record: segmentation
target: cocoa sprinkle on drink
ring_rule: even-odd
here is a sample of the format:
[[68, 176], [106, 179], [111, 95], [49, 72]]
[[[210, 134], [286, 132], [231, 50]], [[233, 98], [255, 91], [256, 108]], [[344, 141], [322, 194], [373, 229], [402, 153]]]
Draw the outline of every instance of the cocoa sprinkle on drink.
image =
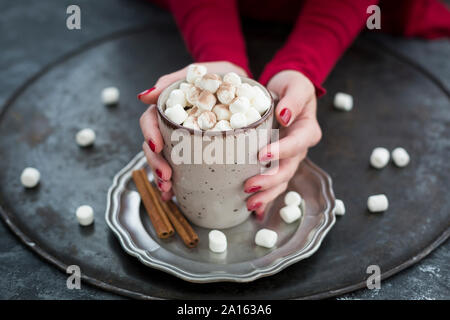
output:
[[167, 202], [162, 201], [160, 193], [148, 180], [145, 169], [142, 169], [133, 171], [132, 176], [139, 192], [147, 212], [157, 233], [159, 238], [167, 238], [174, 234], [174, 227], [187, 247], [191, 248], [196, 247], [199, 241], [198, 236], [178, 208], [175, 203], [171, 200]]

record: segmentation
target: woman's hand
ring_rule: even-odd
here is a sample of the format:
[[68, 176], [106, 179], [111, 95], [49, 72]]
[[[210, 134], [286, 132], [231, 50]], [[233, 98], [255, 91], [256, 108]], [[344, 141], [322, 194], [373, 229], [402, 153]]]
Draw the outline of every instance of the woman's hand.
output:
[[[143, 149], [148, 162], [153, 171], [155, 177], [158, 177], [157, 182], [157, 186], [161, 191], [163, 200], [168, 200], [173, 196], [171, 188], [172, 186], [171, 180], [172, 170], [167, 162], [160, 153], [162, 151], [164, 142], [160, 132], [157, 119], [156, 104], [158, 98], [161, 92], [172, 83], [186, 77], [187, 67], [170, 74], [165, 75], [158, 79], [155, 86], [138, 94], [138, 99], [150, 106], [143, 114], [140, 119], [140, 126], [145, 139], [143, 145]], [[242, 76], [247, 76], [246, 72], [241, 68], [229, 62], [223, 61], [218, 62], [198, 63], [206, 66], [209, 73], [223, 73], [234, 72]]]
[[300, 72], [291, 70], [285, 70], [275, 75], [269, 82], [267, 88], [278, 95], [280, 99], [275, 110], [276, 118], [281, 125], [280, 140], [261, 149], [258, 156], [260, 161], [271, 161], [279, 159], [279, 167], [270, 169], [263, 175], [257, 175], [247, 180], [244, 186], [245, 193], [256, 193], [247, 199], [247, 208], [260, 216], [264, 213], [265, 206], [286, 190], [289, 181], [296, 172], [300, 162], [305, 158], [309, 148], [315, 145], [320, 141], [322, 133], [316, 118], [316, 101], [315, 88], [309, 79]]

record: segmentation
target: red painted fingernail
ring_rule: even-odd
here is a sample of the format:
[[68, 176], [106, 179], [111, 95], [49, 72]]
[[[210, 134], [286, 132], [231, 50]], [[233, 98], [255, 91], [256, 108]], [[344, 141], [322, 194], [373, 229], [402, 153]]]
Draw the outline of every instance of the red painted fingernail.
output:
[[157, 182], [157, 185], [160, 190], [163, 190], [161, 189], [162, 187], [162, 183], [159, 179]]
[[261, 186], [253, 186], [248, 189], [244, 191], [247, 193], [253, 193], [259, 191], [261, 188]]
[[155, 171], [158, 177], [162, 179], [162, 172], [158, 169], [155, 170]]
[[150, 148], [154, 153], [156, 149], [156, 147], [152, 140], [149, 140], [148, 143]]
[[141, 97], [146, 95], [153, 91], [156, 88], [154, 87], [151, 88], [146, 90], [138, 94], [137, 97], [139, 99], [141, 99]]
[[270, 160], [273, 156], [271, 152], [267, 152], [266, 155], [264, 155], [261, 159], [261, 161], [266, 161]]
[[291, 117], [291, 113], [289, 109], [285, 108], [280, 112], [280, 117], [284, 125], [287, 125], [289, 122]]
[[262, 202], [258, 202], [256, 203], [255, 203], [247, 207], [249, 211], [253, 211], [259, 208], [260, 206], [261, 208]]

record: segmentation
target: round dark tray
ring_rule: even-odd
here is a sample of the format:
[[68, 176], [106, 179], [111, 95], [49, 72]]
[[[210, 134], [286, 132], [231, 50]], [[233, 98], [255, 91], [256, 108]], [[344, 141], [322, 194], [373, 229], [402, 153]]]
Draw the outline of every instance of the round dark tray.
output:
[[[379, 264], [384, 279], [420, 260], [449, 236], [450, 200], [448, 196], [449, 169], [447, 145], [444, 138], [449, 136], [449, 94], [431, 78], [413, 65], [391, 54], [374, 42], [361, 39], [344, 57], [333, 72], [326, 86], [330, 92], [319, 104], [319, 119], [325, 134], [322, 142], [310, 152], [310, 157], [333, 177], [336, 196], [346, 202], [348, 215], [339, 219], [314, 256], [291, 266], [277, 275], [245, 284], [220, 283], [212, 284], [191, 284], [143, 265], [125, 253], [104, 221], [107, 191], [113, 177], [140, 149], [142, 139], [137, 120], [145, 107], [136, 101], [136, 93], [153, 85], [158, 76], [177, 69], [191, 62], [175, 29], [144, 29], [112, 36], [80, 49], [43, 70], [16, 92], [2, 109], [0, 120], [0, 215], [28, 247], [64, 271], [68, 265], [76, 264], [81, 267], [84, 281], [109, 291], [137, 298], [269, 298], [324, 298], [365, 287], [368, 265]], [[381, 171], [372, 170], [368, 165], [368, 156], [375, 146], [395, 147], [404, 146], [410, 153], [413, 161], [407, 168], [399, 169], [391, 165]], [[23, 190], [18, 177], [25, 166], [35, 166], [42, 172], [42, 183], [34, 190]], [[381, 214], [369, 214], [366, 210], [367, 195], [383, 192], [390, 198], [390, 210]], [[331, 104], [335, 91], [349, 92], [355, 96], [355, 109], [349, 113], [333, 112]], [[96, 210], [96, 223], [86, 229], [78, 226], [74, 214], [76, 207], [88, 203]], [[79, 149], [73, 138], [79, 128], [92, 127], [97, 131], [98, 138], [93, 148]], [[115, 107], [104, 107], [99, 98], [101, 89], [113, 84], [121, 89], [121, 103]]]

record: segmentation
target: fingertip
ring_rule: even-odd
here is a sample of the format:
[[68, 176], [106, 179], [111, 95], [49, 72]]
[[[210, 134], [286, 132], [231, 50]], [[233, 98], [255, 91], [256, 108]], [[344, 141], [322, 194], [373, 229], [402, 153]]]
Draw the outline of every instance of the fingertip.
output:
[[156, 103], [156, 97], [157, 97], [155, 89], [156, 89], [156, 87], [152, 87], [152, 88], [145, 90], [141, 92], [137, 95], [138, 100], [142, 101], [143, 103], [148, 104]]

